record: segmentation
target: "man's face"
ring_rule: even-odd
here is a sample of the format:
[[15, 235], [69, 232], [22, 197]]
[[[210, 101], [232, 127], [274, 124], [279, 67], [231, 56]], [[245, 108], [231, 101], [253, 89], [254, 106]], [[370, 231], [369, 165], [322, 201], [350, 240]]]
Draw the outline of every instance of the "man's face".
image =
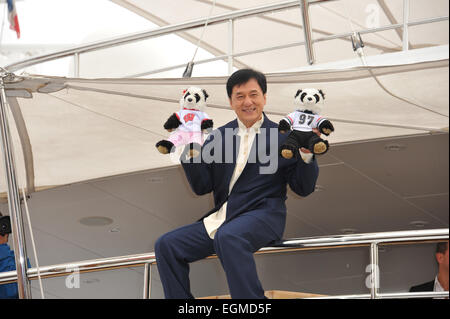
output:
[[261, 119], [262, 115], [263, 109], [266, 103], [266, 94], [263, 94], [262, 90], [258, 83], [255, 79], [250, 79], [249, 81], [240, 85], [241, 86], [236, 85], [233, 87], [231, 96], [230, 101], [231, 108], [235, 111], [238, 118], [246, 127], [250, 127], [259, 120]]
[[0, 244], [4, 244], [8, 243], [8, 240], [9, 234], [4, 234], [6, 235], [1, 236], [3, 235], [0, 235]]

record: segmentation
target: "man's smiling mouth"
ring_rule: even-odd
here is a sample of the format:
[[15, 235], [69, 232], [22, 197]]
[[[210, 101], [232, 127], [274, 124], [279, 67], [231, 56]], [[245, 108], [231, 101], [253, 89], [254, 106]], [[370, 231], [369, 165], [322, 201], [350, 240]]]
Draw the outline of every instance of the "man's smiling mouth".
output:
[[255, 111], [256, 111], [256, 107], [252, 108], [249, 108], [241, 110], [246, 113], [251, 113]]

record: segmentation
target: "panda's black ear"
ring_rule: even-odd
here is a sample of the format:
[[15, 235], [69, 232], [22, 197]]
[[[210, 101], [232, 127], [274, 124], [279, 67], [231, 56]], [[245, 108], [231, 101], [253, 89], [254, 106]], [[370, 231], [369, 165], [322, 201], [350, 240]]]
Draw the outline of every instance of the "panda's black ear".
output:
[[296, 98], [302, 91], [302, 89], [299, 89], [296, 93], [295, 97], [293, 98]]
[[205, 97], [205, 102], [206, 100], [209, 96], [205, 89], [202, 89], [203, 92]]
[[325, 99], [325, 95], [321, 89], [319, 89], [319, 93], [321, 94], [323, 99]]

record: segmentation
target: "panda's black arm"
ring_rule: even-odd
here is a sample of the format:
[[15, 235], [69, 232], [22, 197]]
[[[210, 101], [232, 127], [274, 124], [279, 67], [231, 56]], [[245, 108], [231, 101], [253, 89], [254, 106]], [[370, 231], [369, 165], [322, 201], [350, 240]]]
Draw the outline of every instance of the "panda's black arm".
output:
[[178, 127], [181, 123], [176, 114], [177, 113], [173, 113], [164, 124], [164, 128], [167, 130], [172, 130], [178, 128]]
[[290, 130], [291, 128], [290, 124], [284, 119], [280, 120], [278, 127], [278, 130], [283, 133], [284, 133]]
[[206, 119], [202, 121], [201, 126], [201, 130], [207, 130], [213, 127], [213, 121], [210, 119]]
[[331, 134], [334, 130], [334, 128], [332, 124], [329, 120], [324, 120], [319, 126], [319, 131], [327, 136]]

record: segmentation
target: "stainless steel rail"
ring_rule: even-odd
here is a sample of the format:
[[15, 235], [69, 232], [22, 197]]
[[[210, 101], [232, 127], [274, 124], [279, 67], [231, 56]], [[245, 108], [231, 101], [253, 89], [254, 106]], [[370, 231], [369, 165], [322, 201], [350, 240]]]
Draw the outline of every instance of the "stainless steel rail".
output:
[[[411, 293], [407, 293], [390, 293], [378, 294], [376, 299], [393, 299], [414, 298], [449, 298], [449, 292], [415, 292]], [[371, 294], [357, 294], [353, 295], [342, 295], [334, 296], [318, 297], [304, 298], [307, 299], [372, 299]]]
[[309, 1], [307, 0], [301, 0], [301, 14], [302, 18], [304, 35], [307, 60], [308, 64], [312, 65], [315, 61], [313, 46], [312, 37], [311, 26], [309, 12]]
[[4, 87], [4, 80], [12, 75], [0, 70], [0, 119], [1, 141], [1, 147], [7, 184], [8, 204], [11, 220], [12, 232], [12, 236], [15, 248], [15, 260], [17, 272], [19, 276], [18, 285], [18, 293], [20, 298], [27, 298], [31, 297], [31, 293], [29, 281], [26, 275], [27, 267], [26, 259], [27, 257], [23, 224], [22, 219], [22, 211], [20, 203], [20, 198], [16, 170], [14, 152], [12, 145], [12, 139], [7, 116], [7, 100]]
[[[228, 61], [228, 67], [229, 73], [232, 68], [233, 58], [263, 52], [296, 46], [305, 45], [307, 52], [307, 59], [309, 64], [314, 63], [313, 44], [317, 42], [348, 38], [352, 33], [346, 33], [328, 36], [316, 39], [312, 39], [310, 27], [304, 28], [305, 36], [306, 41], [298, 42], [255, 50], [246, 52], [234, 53], [233, 46], [233, 20], [273, 12], [300, 7], [305, 20], [309, 23], [309, 18], [307, 12], [307, 5], [301, 5], [307, 3], [308, 6], [330, 1], [338, 1], [336, 0], [301, 0], [303, 1], [295, 0], [260, 6], [253, 8], [239, 10], [211, 17], [208, 23], [210, 25], [221, 23], [229, 23], [228, 50], [227, 54], [204, 60], [195, 61], [195, 65], [220, 60]], [[195, 20], [177, 24], [161, 27], [155, 30], [140, 32], [107, 40], [95, 42], [60, 51], [42, 55], [10, 64], [5, 68], [12, 72], [25, 68], [29, 66], [53, 60], [70, 56], [74, 56], [74, 76], [79, 77], [79, 58], [81, 53], [85, 53], [160, 36], [166, 35], [201, 27], [205, 24], [206, 18]], [[361, 30], [357, 31], [362, 34], [372, 33], [394, 29], [403, 29], [403, 32], [407, 39], [407, 27], [449, 20], [448, 16], [437, 17], [413, 21], [409, 21], [409, 16], [404, 12], [403, 16], [407, 18], [401, 23], [375, 28]], [[127, 77], [138, 77], [153, 74], [185, 67], [185, 65], [176, 65], [169, 67], [131, 75]], [[406, 1], [403, 10], [409, 10]], [[407, 46], [403, 45], [403, 49], [408, 50]]]
[[[195, 65], [203, 64], [226, 59], [227, 57], [236, 58], [243, 56], [288, 48], [305, 45], [308, 43], [304, 41], [300, 41], [281, 45], [274, 46], [253, 50], [239, 52], [229, 55], [222, 55], [211, 58], [195, 61]], [[137, 74], [130, 74], [125, 77], [140, 77], [177, 69], [184, 68], [187, 64], [180, 64], [172, 66], [153, 70], [145, 72], [141, 72]], [[383, 26], [375, 28], [357, 30], [358, 33], [363, 34], [367, 34], [403, 28], [403, 24], [394, 24], [392, 25]], [[323, 42], [332, 40], [350, 38], [352, 34], [352, 32], [342, 33], [342, 34], [326, 36], [311, 40], [310, 46], [312, 51], [313, 43]], [[411, 26], [415, 26], [445, 21], [449, 20], [449, 16], [443, 16], [441, 17], [437, 17], [411, 21], [406, 25]], [[314, 58], [310, 61], [314, 62]]]
[[409, 31], [408, 27], [409, 17], [409, 11], [410, 5], [409, 0], [403, 0], [403, 32], [402, 39], [403, 43], [402, 48], [403, 46], [403, 51], [408, 51], [409, 49]]
[[[140, 32], [107, 40], [95, 42], [73, 48], [39, 56], [29, 59], [11, 64], [5, 67], [9, 71], [13, 72], [31, 65], [77, 54], [89, 52], [146, 39], [153, 37], [165, 35], [205, 26], [206, 18], [199, 19], [182, 23], [161, 27], [155, 30]], [[219, 23], [227, 22], [233, 19], [243, 18], [251, 16], [294, 8], [299, 6], [299, 0], [291, 0], [282, 2], [245, 9], [235, 11], [210, 17], [208, 21], [208, 25], [213, 25]], [[328, 1], [338, 1], [336, 0], [309, 0], [310, 5], [321, 3]]]
[[[373, 233], [302, 238], [285, 240], [278, 245], [273, 247], [267, 247], [260, 250], [255, 254], [269, 254], [310, 250], [368, 246], [371, 250], [371, 266], [376, 270], [375, 279], [372, 279], [372, 286], [370, 294], [321, 297], [319, 299], [340, 298], [402, 298], [409, 297], [413, 298], [428, 297], [448, 297], [448, 293], [387, 293], [383, 294], [378, 292], [379, 272], [378, 260], [376, 256], [378, 253], [378, 246], [385, 244], [415, 244], [419, 243], [443, 241], [449, 238], [449, 229], [436, 229], [432, 230], [402, 231], [391, 232]], [[42, 278], [58, 277], [71, 275], [75, 272], [82, 273], [125, 268], [141, 266], [145, 266], [144, 285], [144, 298], [150, 297], [151, 277], [151, 265], [156, 263], [156, 258], [154, 253], [148, 253], [146, 254], [141, 254], [84, 261], [41, 267], [40, 270]], [[11, 272], [0, 273], [0, 285], [17, 281], [17, 271], [9, 271]], [[27, 273], [30, 280], [37, 279], [37, 268], [30, 268]], [[218, 258], [215, 254], [206, 259]]]

